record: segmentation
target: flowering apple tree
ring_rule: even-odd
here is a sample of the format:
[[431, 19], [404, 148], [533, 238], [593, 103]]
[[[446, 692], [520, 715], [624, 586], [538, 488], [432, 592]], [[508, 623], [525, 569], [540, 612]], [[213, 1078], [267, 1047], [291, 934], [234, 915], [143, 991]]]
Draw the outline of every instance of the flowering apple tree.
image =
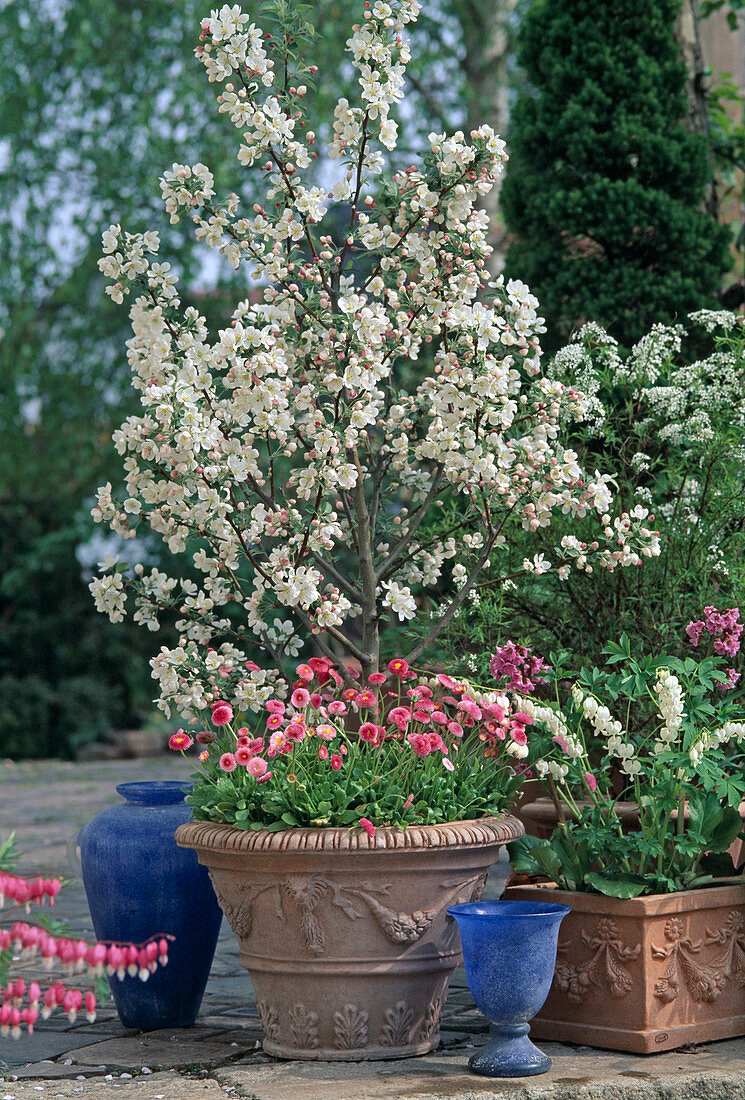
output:
[[[487, 125], [465, 134], [433, 134], [423, 163], [385, 176], [383, 150], [394, 151], [408, 49], [403, 33], [419, 12], [418, 0], [375, 0], [346, 44], [359, 75], [360, 103], [337, 102], [327, 156], [340, 170], [330, 189], [310, 182], [316, 136], [306, 123], [306, 97], [316, 69], [296, 54], [297, 20], [290, 12], [280, 34], [264, 34], [238, 6], [224, 6], [203, 21], [197, 56], [220, 91], [217, 102], [242, 134], [237, 160], [266, 174], [266, 202], [243, 211], [235, 193], [219, 200], [208, 167], [174, 164], [160, 182], [170, 222], [191, 218], [199, 238], [258, 281], [260, 302], [239, 302], [225, 328], [211, 338], [198, 310], [181, 306], [174, 274], [158, 257], [158, 233], [130, 234], [115, 225], [105, 232], [101, 266], [114, 302], [131, 301], [130, 363], [144, 409], [114, 435], [116, 447], [125, 458], [127, 497], [113, 500], [110, 484], [100, 488], [93, 515], [127, 540], [148, 527], [176, 554], [188, 550], [203, 578], [200, 584], [112, 561], [91, 585], [98, 607], [118, 621], [131, 593], [135, 619], [155, 630], [164, 611], [176, 611], [181, 643], [153, 659], [163, 705], [191, 718], [216, 699], [229, 698], [240, 708], [257, 708], [275, 694], [288, 662], [312, 634], [317, 651], [330, 659], [355, 658], [366, 675], [379, 669], [381, 626], [415, 617], [419, 593], [435, 590], [448, 569], [457, 583], [407, 660], [417, 659], [452, 619], [516, 524], [532, 532], [549, 526], [555, 512], [600, 518], [596, 537], [556, 547], [555, 560], [525, 560], [528, 573], [570, 568], [578, 557], [612, 570], [660, 552], [644, 510], [612, 520], [608, 476], [587, 477], [561, 439], [561, 424], [585, 414], [583, 394], [541, 373], [537, 302], [521, 282], [488, 281], [487, 217], [477, 205], [494, 185], [506, 158], [503, 143]], [[331, 204], [344, 210], [345, 234], [336, 241], [323, 223]], [[452, 510], [452, 526], [434, 538], [430, 520], [443, 505]], [[269, 670], [247, 661], [247, 649], [258, 643], [272, 659]]]

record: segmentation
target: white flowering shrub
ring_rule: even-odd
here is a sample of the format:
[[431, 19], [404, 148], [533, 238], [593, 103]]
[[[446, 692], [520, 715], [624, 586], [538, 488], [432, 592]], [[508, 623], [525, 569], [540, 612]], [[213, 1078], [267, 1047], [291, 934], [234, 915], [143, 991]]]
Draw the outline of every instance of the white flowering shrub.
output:
[[[463, 673], [483, 672], [487, 660], [481, 655], [508, 635], [543, 649], [568, 652], [574, 665], [599, 660], [604, 643], [627, 632], [637, 652], [679, 652], [682, 642], [675, 623], [696, 616], [701, 606], [713, 603], [743, 607], [745, 587], [745, 317], [724, 311], [701, 311], [691, 316], [689, 327], [658, 325], [627, 353], [599, 326], [588, 323], [553, 359], [547, 370], [552, 378], [577, 385], [585, 396], [587, 420], [566, 424], [567, 439], [583, 466], [613, 472], [617, 504], [631, 516], [642, 515], [659, 530], [664, 554], [634, 573], [616, 571], [612, 577], [585, 567], [576, 523], [557, 518], [548, 539], [542, 531], [534, 541], [519, 535], [482, 575], [477, 604], [467, 600], [447, 640], [454, 653], [473, 652], [476, 668], [464, 662]], [[578, 553], [572, 574], [544, 567], [557, 540]], [[538, 549], [541, 577], [529, 587], [521, 582], [519, 571], [525, 555]]]
[[[306, 99], [315, 68], [294, 55], [292, 17], [279, 35], [266, 36], [238, 6], [225, 6], [204, 20], [197, 55], [219, 90], [218, 103], [240, 132], [238, 162], [266, 175], [266, 201], [244, 211], [235, 193], [220, 199], [207, 166], [174, 164], [160, 182], [170, 222], [190, 219], [198, 237], [257, 282], [261, 301], [240, 301], [223, 329], [212, 336], [197, 309], [183, 307], [170, 265], [159, 260], [157, 233], [131, 234], [114, 225], [105, 234], [102, 267], [113, 301], [129, 303], [133, 329], [128, 355], [144, 411], [124, 423], [113, 439], [125, 462], [126, 496], [115, 500], [109, 484], [100, 489], [93, 516], [126, 540], [152, 530], [174, 554], [190, 553], [201, 583], [115, 562], [91, 586], [99, 608], [117, 621], [130, 599], [136, 619], [155, 630], [164, 612], [175, 611], [181, 642], [153, 659], [163, 707], [191, 717], [219, 697], [255, 709], [275, 692], [287, 663], [310, 638], [325, 657], [354, 657], [366, 674], [378, 668], [382, 627], [414, 618], [421, 592], [434, 591], [448, 572], [459, 584], [407, 658], [411, 662], [427, 650], [468, 598], [489, 558], [520, 529], [542, 539], [555, 515], [600, 517], [612, 508], [608, 476], [585, 476], [562, 426], [587, 414], [588, 402], [576, 388], [541, 372], [537, 301], [519, 281], [488, 283], [486, 216], [477, 206], [502, 171], [505, 144], [486, 125], [466, 136], [433, 134], [423, 163], [385, 177], [385, 157], [398, 143], [394, 110], [401, 101], [409, 50], [403, 33], [419, 12], [417, 0], [375, 1], [346, 44], [359, 77], [359, 102], [338, 101], [327, 156], [338, 177], [328, 189], [308, 182], [316, 135], [306, 124]], [[601, 525], [590, 549], [567, 544], [551, 556], [556, 567], [571, 569], [581, 555], [606, 568], [638, 564], [659, 547], [642, 508], [631, 517]], [[433, 536], [427, 524], [446, 505], [455, 517], [450, 530]], [[332, 203], [343, 212], [344, 236], [336, 241], [324, 221]], [[268, 654], [270, 667], [260, 669], [246, 657], [257, 644]], [[542, 562], [531, 555], [526, 568], [540, 575]]]

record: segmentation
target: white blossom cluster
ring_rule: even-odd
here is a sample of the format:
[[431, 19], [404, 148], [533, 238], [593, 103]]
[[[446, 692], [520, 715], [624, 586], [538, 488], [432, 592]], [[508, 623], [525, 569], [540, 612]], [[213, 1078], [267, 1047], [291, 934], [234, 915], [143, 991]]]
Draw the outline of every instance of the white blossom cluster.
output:
[[[515, 697], [517, 709], [530, 717], [534, 725], [542, 725], [548, 730], [564, 757], [570, 761], [578, 760], [586, 755], [586, 750], [580, 739], [569, 731], [565, 716], [561, 710], [542, 705], [531, 697], [519, 695]], [[569, 772], [569, 765], [560, 759], [537, 759], [533, 766], [539, 778], [550, 777], [560, 783], [564, 782]]]
[[706, 752], [711, 749], [716, 749], [723, 745], [733, 742], [741, 743], [745, 741], [745, 722], [732, 720], [727, 722], [722, 726], [712, 731], [708, 731], [691, 746], [689, 753], [691, 761], [695, 766], [700, 762]]
[[618, 759], [622, 770], [632, 778], [641, 771], [642, 765], [637, 755], [635, 746], [624, 729], [622, 723], [613, 717], [609, 709], [592, 695], [585, 695], [576, 683], [572, 690], [572, 696], [576, 706], [581, 707], [583, 715], [589, 720], [596, 734], [605, 740], [607, 751]]
[[[141, 528], [155, 532], [174, 554], [191, 552], [201, 583], [171, 580], [156, 570], [129, 577], [138, 619], [153, 630], [165, 610], [175, 611], [181, 643], [153, 660], [163, 705], [187, 713], [222, 695], [255, 707], [274, 689], [270, 677], [246, 665], [246, 646], [261, 644], [280, 670], [310, 631], [328, 655], [338, 645], [368, 668], [376, 665], [380, 621], [414, 617], [417, 591], [436, 586], [448, 561], [461, 587], [432, 629], [436, 633], [470, 595], [479, 572], [515, 522], [538, 533], [559, 513], [602, 517], [596, 542], [557, 549], [558, 569], [633, 566], [660, 548], [642, 507], [611, 520], [609, 476], [585, 474], [562, 440], [562, 423], [587, 416], [589, 401], [578, 389], [541, 373], [538, 302], [519, 280], [488, 282], [487, 217], [477, 204], [503, 170], [504, 144], [487, 126], [451, 137], [432, 133], [426, 165], [396, 173], [377, 198], [368, 189], [397, 137], [391, 109], [401, 99], [408, 48], [401, 32], [419, 13], [417, 0], [375, 0], [347, 44], [359, 76], [360, 104], [337, 103], [330, 154], [342, 164], [343, 178], [328, 191], [303, 180], [314, 155], [315, 134], [305, 124], [306, 62], [280, 78], [265, 37], [237, 5], [221, 7], [204, 20], [198, 54], [211, 81], [221, 85], [218, 103], [242, 134], [238, 160], [265, 173], [267, 201], [243, 212], [236, 194], [217, 201], [212, 173], [203, 165], [173, 165], [160, 184], [170, 221], [191, 217], [198, 238], [261, 281], [260, 302], [239, 302], [227, 326], [211, 338], [198, 310], [182, 307], [171, 268], [158, 260], [158, 234], [106, 230], [101, 265], [114, 301], [131, 301], [128, 356], [143, 408], [114, 434], [126, 471], [126, 497], [114, 500], [110, 484], [99, 490], [93, 516], [127, 539]], [[124, 613], [125, 587], [120, 570], [92, 583], [98, 606], [117, 619]], [[448, 496], [457, 503], [458, 531], [432, 538], [423, 523]], [[329, 202], [345, 203], [348, 229], [340, 242], [321, 229]], [[402, 371], [407, 361], [415, 367], [432, 353], [432, 372]], [[538, 574], [553, 565], [539, 554], [525, 568]], [[405, 389], [398, 380], [404, 375], [422, 378]]]
[[657, 698], [658, 707], [663, 723], [658, 731], [652, 751], [658, 754], [662, 752], [669, 751], [677, 739], [685, 716], [685, 699], [682, 687], [677, 677], [666, 668], [662, 668], [657, 671], [656, 681], [653, 689]]

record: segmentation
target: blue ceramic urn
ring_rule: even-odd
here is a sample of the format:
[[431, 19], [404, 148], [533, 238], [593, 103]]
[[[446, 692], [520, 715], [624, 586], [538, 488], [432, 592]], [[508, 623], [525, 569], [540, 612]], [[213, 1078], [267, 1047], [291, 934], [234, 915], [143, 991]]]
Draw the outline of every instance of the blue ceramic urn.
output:
[[173, 837], [177, 827], [192, 818], [190, 807], [183, 801], [192, 784], [176, 781], [126, 783], [115, 788], [125, 801], [100, 813], [81, 829], [78, 837], [82, 875], [96, 937], [103, 941], [142, 943], [155, 935], [170, 935], [168, 964], [152, 973], [146, 981], [130, 976], [109, 978], [120, 1021], [128, 1028], [144, 1030], [183, 1027], [195, 1023], [210, 971], [222, 917], [206, 868], [200, 865], [195, 852], [178, 848]]
[[533, 1076], [548, 1071], [552, 1061], [532, 1043], [528, 1036], [530, 1019], [537, 1014], [547, 998], [553, 978], [560, 922], [571, 911], [566, 905], [525, 901], [498, 900], [454, 905], [446, 911], [457, 921], [460, 932], [467, 980], [477, 1006], [491, 1023], [490, 1042], [469, 1059], [469, 1067], [476, 1073], [491, 1077]]

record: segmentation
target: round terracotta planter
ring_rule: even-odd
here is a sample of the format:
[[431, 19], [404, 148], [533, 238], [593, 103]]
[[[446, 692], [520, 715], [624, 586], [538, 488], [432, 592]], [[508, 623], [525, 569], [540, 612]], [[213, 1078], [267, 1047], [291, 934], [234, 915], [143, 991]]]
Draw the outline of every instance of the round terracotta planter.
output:
[[497, 860], [500, 847], [524, 833], [519, 820], [509, 816], [405, 829], [378, 829], [374, 838], [342, 828], [242, 831], [229, 826], [197, 821], [180, 826], [175, 835], [178, 845], [194, 849], [210, 874], [220, 904], [239, 941], [241, 963], [249, 970], [264, 1031], [264, 1051], [280, 1058], [330, 1060], [393, 1059], [427, 1053], [437, 1045], [441, 1011], [451, 973], [462, 959], [457, 925], [445, 913], [449, 905], [480, 899], [489, 866]]

